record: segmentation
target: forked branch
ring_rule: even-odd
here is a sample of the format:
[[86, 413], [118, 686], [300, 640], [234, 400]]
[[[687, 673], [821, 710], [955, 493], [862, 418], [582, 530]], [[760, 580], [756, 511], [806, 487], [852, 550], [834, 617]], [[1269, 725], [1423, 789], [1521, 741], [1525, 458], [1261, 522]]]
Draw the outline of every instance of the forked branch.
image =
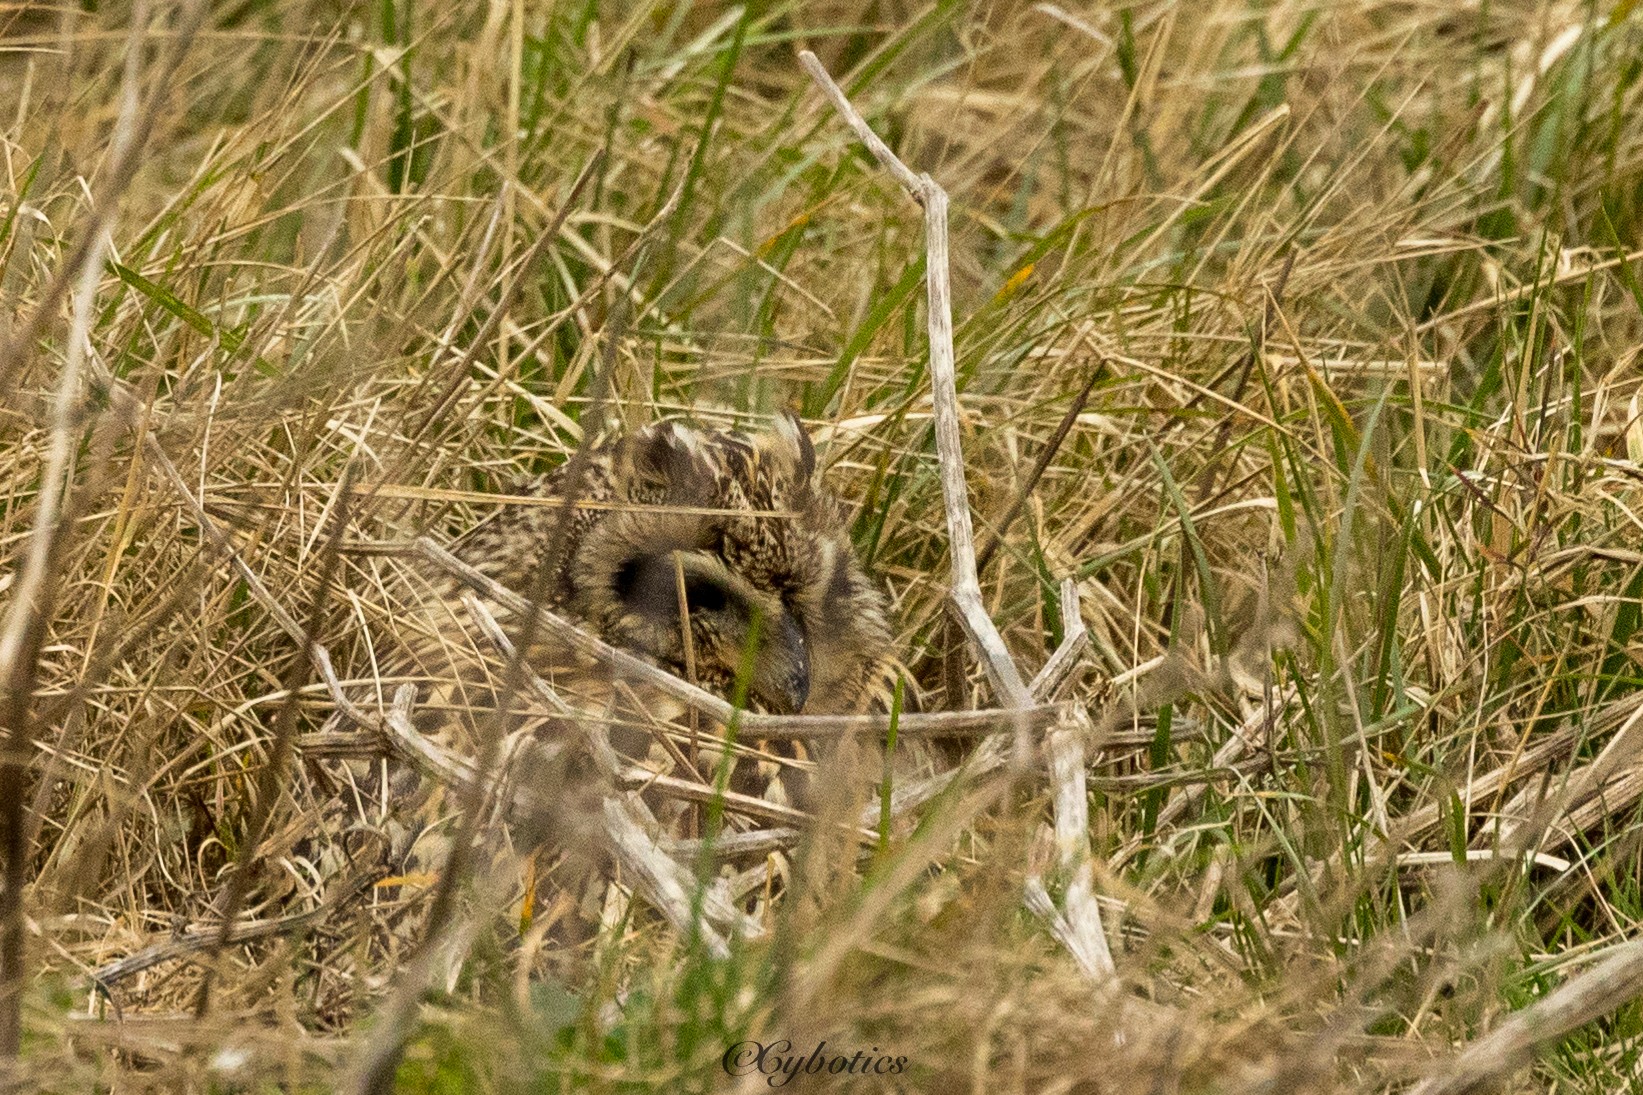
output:
[[[801, 62], [860, 140], [925, 211], [927, 314], [933, 419], [949, 543], [951, 604], [1003, 707], [1023, 713], [1054, 693], [1070, 672], [1086, 637], [1079, 615], [1076, 586], [1068, 582], [1062, 590], [1065, 641], [1030, 688], [1025, 684], [984, 604], [980, 591], [959, 424], [949, 271], [947, 193], [927, 174], [915, 174], [875, 135], [812, 52], [801, 51]], [[1067, 880], [1063, 912], [1050, 917], [1051, 930], [1072, 952], [1091, 979], [1105, 985], [1113, 975], [1112, 961], [1093, 894], [1084, 769], [1084, 741], [1089, 722], [1079, 711], [1061, 720], [1050, 741], [1060, 863]], [[994, 769], [1005, 759], [1007, 735], [994, 733], [978, 746], [968, 766], [971, 771]], [[1024, 719], [1016, 719], [1013, 760], [1018, 771], [1026, 768], [1030, 753]], [[1028, 907], [1040, 913], [1049, 901], [1041, 880], [1027, 879]]]

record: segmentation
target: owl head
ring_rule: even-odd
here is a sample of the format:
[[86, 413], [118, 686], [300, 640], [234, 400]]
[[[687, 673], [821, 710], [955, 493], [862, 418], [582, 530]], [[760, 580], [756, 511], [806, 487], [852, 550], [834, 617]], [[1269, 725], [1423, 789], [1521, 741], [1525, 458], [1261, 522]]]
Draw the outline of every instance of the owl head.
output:
[[604, 470], [608, 504], [584, 519], [565, 560], [567, 607], [612, 643], [647, 655], [711, 690], [732, 699], [741, 684], [751, 707], [774, 713], [840, 713], [861, 710], [876, 682], [874, 667], [889, 656], [890, 637], [884, 600], [855, 559], [841, 507], [818, 483], [814, 448], [795, 417], [783, 416], [768, 433], [748, 434], [662, 422], [616, 441]]

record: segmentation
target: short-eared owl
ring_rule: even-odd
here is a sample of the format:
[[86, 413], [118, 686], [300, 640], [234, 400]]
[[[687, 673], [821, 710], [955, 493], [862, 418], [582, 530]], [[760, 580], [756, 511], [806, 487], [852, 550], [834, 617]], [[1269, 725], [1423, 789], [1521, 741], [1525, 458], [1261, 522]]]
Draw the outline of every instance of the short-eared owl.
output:
[[[453, 548], [460, 558], [521, 595], [531, 597], [615, 646], [640, 654], [728, 700], [741, 680], [749, 707], [772, 713], [853, 713], [883, 702], [894, 665], [885, 601], [854, 555], [841, 504], [820, 485], [813, 446], [796, 419], [782, 415], [769, 431], [755, 434], [662, 422], [597, 446], [588, 454], [571, 508], [563, 506], [564, 467], [526, 492], [542, 497], [542, 505], [512, 504], [461, 538]], [[428, 727], [455, 709], [475, 714], [498, 701], [501, 659], [482, 637], [456, 593], [436, 581], [426, 589], [412, 642], [413, 675], [435, 685], [419, 704], [419, 724]], [[616, 739], [631, 752], [644, 750], [634, 735], [677, 732], [681, 708], [674, 701], [612, 675], [543, 636], [527, 654], [531, 667], [576, 708], [628, 730]], [[509, 631], [518, 629], [501, 605], [484, 602]]]

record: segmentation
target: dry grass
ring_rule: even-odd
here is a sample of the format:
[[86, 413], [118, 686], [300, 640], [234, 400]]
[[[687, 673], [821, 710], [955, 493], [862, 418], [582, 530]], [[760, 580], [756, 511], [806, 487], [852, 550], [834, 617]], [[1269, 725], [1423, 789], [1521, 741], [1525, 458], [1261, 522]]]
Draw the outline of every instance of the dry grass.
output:
[[[25, 931], [0, 939], [0, 990], [22, 986], [20, 1086], [66, 1091], [348, 1090], [398, 991], [409, 1023], [397, 1082], [406, 1091], [766, 1089], [725, 1076], [720, 1055], [743, 1038], [906, 1056], [905, 1073], [840, 1081], [861, 1090], [1278, 1091], [1401, 1090], [1632, 935], [1642, 914], [1643, 370], [1642, 16], [1632, 4], [1151, 1], [1134, 5], [425, 5], [246, 0], [192, 16], [167, 4], [0, 8], [0, 300], [0, 833]], [[929, 711], [996, 702], [944, 619], [947, 560], [924, 339], [921, 217], [826, 107], [795, 58], [813, 48], [897, 154], [949, 192], [962, 438], [990, 613], [1027, 673], [1061, 641], [1057, 583], [1076, 577], [1093, 646], [1077, 690], [1101, 730], [1089, 774], [1097, 882], [1120, 983], [1096, 987], [1022, 903], [1023, 876], [1053, 860], [1047, 782], [1007, 771], [959, 784], [866, 861], [819, 836], [793, 866], [785, 899], [753, 906], [770, 932], [720, 958], [614, 887], [590, 928], [568, 865], [543, 860], [539, 903], [503, 830], [452, 892], [467, 948], [450, 986], [402, 988], [433, 883], [395, 875], [400, 849], [336, 828], [346, 803], [315, 737], [333, 706], [307, 655], [224, 550], [368, 693], [382, 628], [399, 612], [377, 544], [450, 538], [488, 510], [479, 498], [559, 465], [577, 446], [601, 371], [608, 414], [630, 427], [681, 412], [757, 420], [796, 406], [817, 438], [862, 554], [894, 597], [898, 647]], [[1618, 975], [1584, 1025], [1499, 1081], [1506, 1090], [1617, 1090], [1636, 1085], [1639, 1010]], [[1027, 481], [1081, 390], [1091, 395], [1035, 483]], [[91, 973], [134, 955], [161, 959], [95, 990]], [[225, 941], [223, 911], [266, 933]]]

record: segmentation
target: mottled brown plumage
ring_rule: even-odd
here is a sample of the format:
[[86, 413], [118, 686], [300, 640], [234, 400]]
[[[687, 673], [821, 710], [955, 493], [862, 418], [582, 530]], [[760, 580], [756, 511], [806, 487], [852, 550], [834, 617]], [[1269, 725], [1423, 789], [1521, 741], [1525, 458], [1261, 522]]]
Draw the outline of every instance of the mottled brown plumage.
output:
[[[742, 674], [748, 707], [773, 713], [852, 713], [883, 704], [895, 664], [883, 596], [865, 574], [849, 542], [843, 507], [820, 485], [811, 443], [794, 418], [784, 416], [767, 432], [752, 434], [663, 422], [598, 446], [587, 455], [572, 508], [564, 506], [564, 467], [522, 493], [542, 498], [542, 505], [509, 505], [460, 539], [452, 550], [472, 566], [617, 646], [644, 656], [730, 700]], [[500, 701], [503, 659], [477, 629], [453, 581], [424, 574], [418, 614], [399, 630], [407, 657], [394, 672], [428, 684], [419, 701], [418, 723], [427, 733], [467, 724]], [[529, 665], [578, 711], [613, 722], [618, 745], [638, 759], [651, 735], [679, 729], [682, 710], [676, 702], [634, 682], [613, 680], [609, 671], [541, 636], [529, 649]], [[520, 624], [499, 604], [485, 603], [510, 633]], [[544, 717], [535, 731], [557, 733], [553, 717]], [[516, 709], [541, 706], [516, 695], [508, 705]]]

